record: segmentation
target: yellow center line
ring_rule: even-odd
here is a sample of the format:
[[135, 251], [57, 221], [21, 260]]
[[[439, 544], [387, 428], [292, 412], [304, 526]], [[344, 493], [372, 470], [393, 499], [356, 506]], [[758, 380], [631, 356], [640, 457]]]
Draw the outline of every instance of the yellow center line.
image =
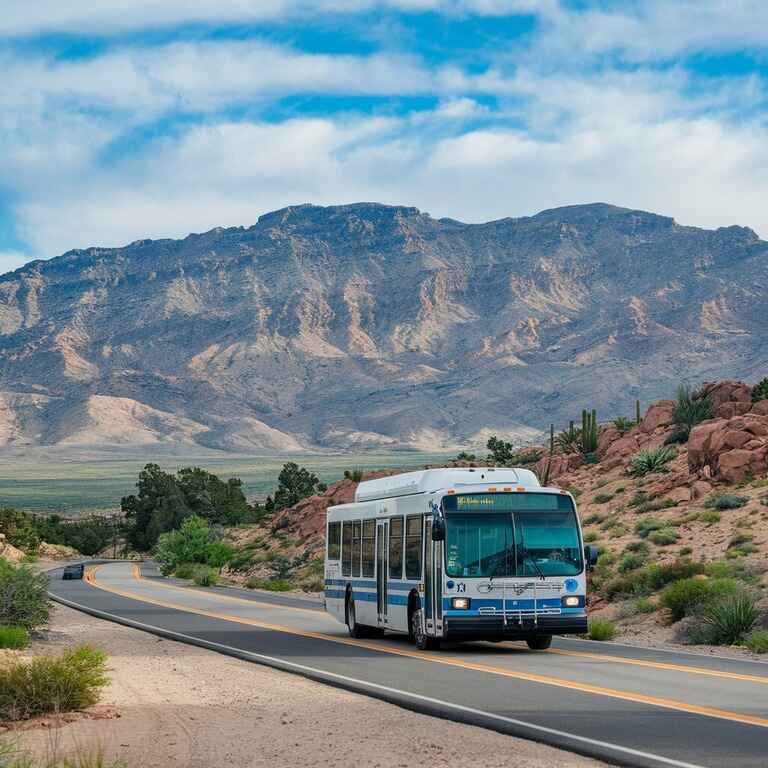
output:
[[[582, 651], [575, 651], [551, 648], [547, 652], [551, 654], [590, 659], [606, 663], [622, 664], [726, 679], [768, 685], [768, 676], [762, 676], [743, 673], [734, 673], [706, 668], [677, 664], [669, 662], [661, 662]], [[246, 599], [215, 593], [217, 599], [261, 607], [303, 612], [317, 616], [317, 610]], [[152, 585], [165, 589], [177, 590], [187, 593], [196, 593], [210, 598], [211, 593], [189, 587], [183, 587], [153, 580]], [[133, 575], [136, 580], [144, 580], [139, 565], [133, 565]]]
[[111, 593], [157, 606], [283, 633], [356, 647], [362, 647], [379, 652], [475, 671], [597, 695], [725, 720], [768, 728], [768, 719], [758, 716], [694, 704], [677, 700], [608, 688], [550, 676], [500, 668], [453, 658], [403, 649], [286, 626], [187, 606], [147, 597], [138, 593], [107, 586], [97, 581], [96, 572], [103, 566], [97, 566], [88, 575], [87, 580], [92, 586]]

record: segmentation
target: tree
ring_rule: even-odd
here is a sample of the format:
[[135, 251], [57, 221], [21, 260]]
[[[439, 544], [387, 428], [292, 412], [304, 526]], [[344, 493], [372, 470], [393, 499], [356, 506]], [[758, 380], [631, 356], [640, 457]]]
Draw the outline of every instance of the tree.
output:
[[275, 493], [274, 500], [274, 510], [278, 511], [293, 506], [301, 500], [325, 489], [323, 485], [315, 474], [293, 462], [287, 462], [283, 467], [278, 478], [278, 488]]
[[25, 513], [14, 508], [7, 507], [0, 509], [0, 533], [5, 534], [7, 541], [13, 546], [28, 552], [33, 552], [37, 550], [40, 540], [32, 519]]
[[217, 476], [198, 467], [181, 469], [177, 474], [177, 478], [188, 505], [193, 512], [206, 518], [211, 522], [226, 525], [236, 525], [248, 519], [251, 511], [242, 489], [242, 482], [238, 477], [223, 481]]
[[164, 533], [159, 536], [154, 555], [164, 573], [171, 573], [182, 563], [206, 564], [208, 560], [209, 548], [214, 541], [213, 533], [208, 522], [201, 517], [194, 515], [184, 520], [179, 530], [175, 530]]
[[500, 439], [495, 435], [489, 438], [486, 446], [491, 453], [489, 459], [494, 463], [501, 466], [511, 466], [514, 462], [515, 453], [512, 443]]

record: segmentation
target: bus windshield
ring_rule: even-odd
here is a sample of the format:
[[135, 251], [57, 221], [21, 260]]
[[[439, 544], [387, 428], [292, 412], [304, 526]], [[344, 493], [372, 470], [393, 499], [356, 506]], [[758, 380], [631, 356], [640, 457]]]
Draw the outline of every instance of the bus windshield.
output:
[[446, 574], [455, 578], [470, 577], [498, 578], [513, 576], [557, 576], [576, 575], [583, 570], [583, 562], [575, 512], [569, 496], [558, 494], [540, 494], [527, 492], [503, 494], [469, 494], [446, 496], [443, 501], [446, 523]]

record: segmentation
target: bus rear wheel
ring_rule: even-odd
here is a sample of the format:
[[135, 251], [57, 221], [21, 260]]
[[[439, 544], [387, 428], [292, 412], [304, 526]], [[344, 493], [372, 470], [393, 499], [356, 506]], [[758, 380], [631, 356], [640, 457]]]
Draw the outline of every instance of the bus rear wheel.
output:
[[526, 642], [531, 650], [546, 650], [551, 646], [552, 640], [552, 635], [538, 635], [528, 638]]
[[411, 631], [414, 642], [418, 650], [438, 650], [440, 647], [440, 639], [431, 637], [426, 634], [422, 614], [422, 609], [418, 608], [412, 613]]

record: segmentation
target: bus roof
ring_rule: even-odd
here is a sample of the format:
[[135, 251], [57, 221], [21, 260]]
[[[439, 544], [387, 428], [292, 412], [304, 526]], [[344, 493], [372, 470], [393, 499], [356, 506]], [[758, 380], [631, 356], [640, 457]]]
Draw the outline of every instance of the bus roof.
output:
[[540, 484], [535, 474], [530, 470], [518, 468], [481, 468], [443, 468], [403, 473], [359, 483], [355, 495], [355, 502], [369, 501], [422, 493], [431, 493], [443, 490], [456, 489], [464, 489], [468, 486], [477, 485], [507, 485], [522, 486], [528, 489], [540, 489]]

